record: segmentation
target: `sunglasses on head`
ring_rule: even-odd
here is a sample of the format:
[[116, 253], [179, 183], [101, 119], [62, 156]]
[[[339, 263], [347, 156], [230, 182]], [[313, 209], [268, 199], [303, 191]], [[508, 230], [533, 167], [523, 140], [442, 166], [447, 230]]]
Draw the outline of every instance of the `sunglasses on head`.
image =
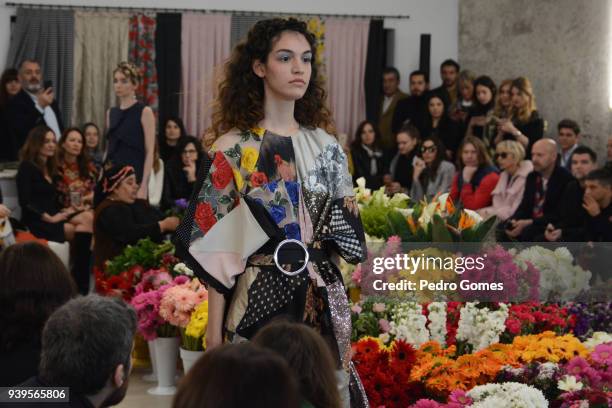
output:
[[509, 153], [505, 152], [500, 152], [502, 153], [496, 153], [495, 155], [495, 159], [502, 158], [502, 159], [506, 159], [508, 157]]
[[437, 147], [434, 145], [430, 145], [432, 146], [422, 146], [421, 148], [421, 152], [423, 153], [428, 152], [433, 153], [437, 151]]

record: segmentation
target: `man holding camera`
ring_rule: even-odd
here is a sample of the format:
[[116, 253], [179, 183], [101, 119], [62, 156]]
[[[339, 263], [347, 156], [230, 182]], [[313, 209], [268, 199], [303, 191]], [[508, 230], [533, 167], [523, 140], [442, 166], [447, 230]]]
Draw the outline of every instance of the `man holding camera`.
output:
[[18, 160], [18, 154], [32, 128], [44, 124], [53, 130], [57, 139], [59, 140], [63, 126], [59, 109], [51, 82], [42, 83], [42, 74], [40, 65], [37, 61], [25, 59], [20, 65], [18, 75], [23, 89], [10, 100], [7, 106], [7, 114], [11, 139], [11, 160]]

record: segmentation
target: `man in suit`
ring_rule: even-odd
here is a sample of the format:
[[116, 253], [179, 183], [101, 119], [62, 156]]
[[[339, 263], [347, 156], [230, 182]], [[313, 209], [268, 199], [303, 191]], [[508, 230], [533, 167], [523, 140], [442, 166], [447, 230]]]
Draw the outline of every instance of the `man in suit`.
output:
[[388, 149], [395, 149], [396, 147], [394, 134], [392, 130], [392, 122], [397, 103], [408, 96], [399, 90], [400, 78], [399, 71], [393, 67], [388, 67], [383, 72], [383, 97], [381, 101], [378, 125], [381, 135], [381, 140], [383, 148]]
[[546, 227], [550, 224], [554, 225], [559, 221], [562, 198], [567, 185], [573, 178], [569, 171], [557, 165], [557, 146], [554, 140], [546, 138], [538, 140], [532, 147], [532, 158], [534, 169], [527, 177], [524, 194], [521, 202], [515, 213], [507, 223], [505, 232], [507, 237], [523, 241], [543, 241]]
[[410, 96], [401, 100], [397, 103], [392, 122], [392, 130], [395, 135], [400, 130], [403, 124], [410, 123], [414, 126], [423, 134], [423, 130], [427, 113], [426, 99], [429, 88], [429, 75], [425, 71], [415, 70], [410, 75]]
[[19, 151], [23, 145], [31, 129], [42, 124], [46, 125], [53, 130], [57, 139], [59, 140], [63, 126], [60, 113], [52, 86], [44, 89], [40, 64], [36, 61], [30, 60], [24, 60], [19, 67], [19, 79], [23, 89], [11, 99], [7, 105], [7, 113], [9, 132], [12, 138], [12, 145], [11, 160], [17, 160]]
[[570, 171], [572, 166], [571, 159], [573, 153], [579, 145], [580, 137], [580, 127], [576, 122], [570, 119], [563, 119], [558, 124], [558, 136], [560, 148], [559, 155], [560, 165]]
[[460, 66], [454, 59], [448, 59], [443, 61], [440, 67], [440, 76], [442, 80], [442, 85], [432, 91], [440, 96], [444, 102], [448, 112], [450, 113], [452, 106], [456, 103], [458, 96], [458, 78], [460, 70]]

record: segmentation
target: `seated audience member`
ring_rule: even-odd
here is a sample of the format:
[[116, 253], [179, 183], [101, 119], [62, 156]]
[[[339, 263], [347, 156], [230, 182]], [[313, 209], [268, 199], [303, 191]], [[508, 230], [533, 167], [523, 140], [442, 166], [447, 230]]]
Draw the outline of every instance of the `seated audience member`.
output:
[[58, 256], [47, 247], [35, 242], [16, 243], [5, 249], [0, 255], [0, 325], [0, 376], [0, 387], [14, 386], [37, 374], [40, 355], [42, 330], [46, 321], [54, 310], [76, 295], [76, 288], [68, 271]]
[[21, 85], [18, 78], [18, 70], [11, 68], [4, 70], [0, 79], [0, 145], [3, 149], [0, 149], [0, 162], [11, 160], [12, 144], [12, 137], [9, 131], [9, 124], [6, 112], [7, 104], [15, 95], [21, 91]]
[[149, 204], [153, 207], [158, 209], [161, 205], [164, 191], [165, 179], [165, 164], [159, 155], [159, 145], [156, 141], [153, 162], [152, 171], [149, 177], [148, 186], [148, 194]]
[[453, 164], [445, 160], [445, 148], [440, 139], [434, 136], [425, 137], [420, 148], [420, 158], [415, 159], [413, 174], [413, 183], [409, 195], [414, 200], [419, 201], [425, 198], [430, 201], [436, 194], [449, 192], [455, 171], [455, 168]]
[[11, 210], [3, 204], [3, 200], [2, 191], [0, 188], [0, 218], [2, 218], [9, 217], [11, 214]]
[[560, 150], [559, 151], [560, 166], [566, 168], [566, 170], [571, 171], [571, 158], [572, 154], [577, 147], [580, 139], [580, 127], [576, 122], [570, 119], [564, 119], [558, 123], [558, 137]]
[[586, 176], [585, 181], [584, 207], [587, 213], [585, 229], [587, 241], [598, 242], [612, 242], [612, 175], [608, 169], [595, 169]]
[[392, 150], [394, 147], [394, 137], [395, 133], [392, 130], [392, 122], [397, 104], [401, 100], [409, 96], [402, 92], [399, 87], [400, 81], [400, 72], [394, 67], [388, 67], [383, 70], [383, 76], [382, 80], [383, 86], [383, 94], [380, 101], [379, 115], [377, 121], [377, 125], [381, 135], [381, 143], [384, 149]]
[[394, 194], [400, 192], [409, 193], [412, 184], [413, 162], [416, 156], [420, 139], [419, 131], [412, 125], [409, 124], [402, 127], [396, 136], [398, 151], [391, 161], [389, 168], [389, 174], [385, 175], [384, 180], [387, 194]]
[[443, 84], [433, 90], [433, 92], [441, 96], [445, 107], [448, 113], [450, 114], [450, 107], [454, 105], [457, 101], [459, 92], [457, 83], [460, 70], [460, 65], [452, 59], [447, 59], [440, 64], [440, 76]]
[[392, 122], [392, 131], [396, 134], [401, 128], [405, 124], [409, 123], [415, 126], [422, 134], [427, 116], [427, 93], [429, 89], [429, 76], [427, 72], [417, 70], [410, 73], [410, 96], [397, 102]]
[[495, 150], [494, 140], [497, 132], [497, 125], [493, 117], [495, 104], [496, 90], [495, 84], [491, 78], [487, 76], [480, 76], [474, 82], [474, 87], [475, 99], [466, 121], [468, 125], [467, 126], [466, 136], [475, 136], [482, 140], [490, 154], [494, 154]]
[[137, 325], [136, 312], [119, 298], [90, 295], [71, 300], [56, 310], [49, 318], [43, 329], [39, 371], [38, 375], [21, 384], [20, 387], [69, 387], [70, 402], [62, 405], [67, 407], [98, 408], [114, 406], [120, 403], [126, 395], [132, 366], [132, 352]]
[[453, 179], [450, 196], [454, 202], [461, 201], [464, 207], [471, 210], [478, 210], [492, 205], [492, 193], [499, 179], [498, 169], [493, 164], [487, 152], [484, 144], [480, 139], [473, 137], [466, 137], [460, 146], [457, 155], [457, 172]]
[[53, 180], [57, 176], [56, 139], [52, 130], [45, 126], [38, 126], [31, 131], [21, 152], [21, 159], [16, 178], [19, 203], [22, 210], [22, 221], [36, 237], [58, 242], [73, 241], [76, 232], [91, 232], [91, 222], [83, 212], [78, 214], [74, 208], [63, 209], [59, 203], [58, 196]]
[[226, 344], [207, 351], [195, 364], [180, 382], [172, 404], [173, 408], [288, 408], [300, 408], [300, 398], [298, 384], [285, 359], [272, 351], [247, 342], [240, 344]]
[[[341, 404], [336, 373], [336, 365], [328, 345], [322, 337], [314, 330], [304, 324], [282, 321], [278, 321], [270, 324], [261, 329], [252, 340], [254, 344], [273, 351], [284, 358], [288, 363], [299, 383], [303, 406], [315, 408], [340, 408]], [[344, 375], [342, 369], [339, 375]]]
[[182, 120], [177, 117], [169, 117], [165, 121], [160, 133], [161, 136], [159, 142], [160, 152], [159, 154], [163, 161], [167, 162], [175, 156], [177, 152], [177, 145], [181, 139], [187, 136], [187, 134]]
[[387, 172], [386, 155], [382, 148], [380, 141], [380, 133], [374, 124], [368, 121], [364, 121], [358, 126], [352, 146], [350, 151], [353, 164], [353, 182], [363, 176], [366, 181], [366, 187], [375, 190], [379, 189], [383, 184], [383, 177]]
[[9, 130], [12, 136], [12, 145], [11, 160], [17, 160], [19, 151], [24, 144], [30, 131], [35, 127], [45, 125], [52, 129], [57, 141], [63, 129], [62, 117], [55, 96], [53, 87], [43, 88], [43, 77], [40, 65], [37, 61], [29, 60], [24, 60], [19, 67], [19, 78], [22, 89], [7, 104], [7, 115]]
[[502, 81], [499, 87], [495, 104], [494, 115], [495, 119], [503, 119], [511, 117], [512, 103], [511, 90], [513, 79], [507, 79]]
[[531, 162], [524, 159], [525, 155], [525, 151], [522, 145], [515, 141], [507, 140], [501, 142], [497, 145], [495, 157], [501, 173], [497, 184], [492, 192], [492, 206], [486, 207], [478, 211], [483, 218], [488, 218], [495, 215], [500, 221], [505, 221], [513, 215], [518, 207], [523, 196], [527, 177], [533, 170], [533, 166]]
[[525, 190], [520, 204], [517, 210], [506, 224], [506, 234], [509, 238], [522, 241], [542, 241], [544, 232], [547, 225], [557, 223], [559, 219], [559, 211], [561, 202], [566, 186], [573, 178], [567, 170], [557, 165], [557, 146], [554, 140], [546, 138], [535, 142], [532, 149], [532, 159], [534, 171], [529, 174], [526, 181]]
[[197, 179], [197, 175], [202, 163], [204, 154], [201, 149], [201, 144], [195, 137], [187, 136], [180, 140], [176, 147], [177, 153], [168, 163], [165, 170], [164, 181], [164, 187], [162, 207], [164, 209], [172, 208], [176, 200], [183, 199], [189, 200]]
[[[96, 168], [89, 156], [84, 141], [84, 136], [78, 128], [69, 128], [64, 131], [59, 142], [57, 158], [58, 164], [58, 173], [56, 179], [56, 187], [58, 192], [60, 203], [65, 208], [73, 207], [77, 208], [87, 206], [91, 206], [93, 202], [94, 189], [97, 177]], [[93, 215], [90, 220], [93, 221]]]
[[502, 140], [516, 140], [524, 146], [528, 157], [535, 142], [543, 137], [545, 125], [544, 121], [539, 115], [537, 108], [532, 86], [529, 80], [523, 77], [520, 77], [512, 81], [511, 93], [512, 101], [511, 119], [503, 119], [498, 122], [498, 134], [495, 141], [497, 144]]
[[82, 132], [85, 138], [86, 152], [96, 168], [96, 173], [101, 175], [101, 171], [103, 163], [103, 153], [100, 147], [100, 134], [98, 126], [92, 122], [88, 122], [82, 126]]
[[466, 124], [467, 126], [466, 120], [468, 117], [469, 112], [474, 104], [474, 82], [476, 78], [472, 72], [468, 70], [465, 70], [460, 73], [458, 78], [459, 98], [450, 108], [450, 116], [452, 120], [460, 124], [461, 134], [465, 134]]
[[434, 136], [438, 137], [443, 143], [446, 148], [446, 159], [453, 160], [462, 138], [461, 131], [459, 125], [448, 116], [446, 107], [444, 104], [444, 99], [435, 93], [431, 93], [427, 98], [427, 106], [428, 112], [426, 121], [424, 125], [424, 130], [423, 137]]
[[589, 173], [597, 168], [597, 155], [593, 150], [585, 146], [578, 146], [573, 152], [570, 159], [571, 163], [571, 174], [575, 179], [570, 181], [567, 185], [560, 204], [559, 211], [559, 220], [556, 224], [548, 223], [544, 234], [546, 241], [558, 241], [575, 242], [584, 240], [584, 225], [586, 221], [586, 211], [583, 207], [585, 178]]
[[138, 185], [133, 167], [120, 164], [115, 164], [114, 166], [107, 168], [101, 181], [104, 200], [96, 207], [94, 223], [94, 267], [103, 268], [106, 261], [120, 254], [127, 245], [136, 244], [138, 240], [148, 238], [161, 243], [164, 233], [173, 232], [178, 225], [179, 221], [178, 217], [169, 217], [162, 219], [159, 214], [146, 204], [136, 200]]

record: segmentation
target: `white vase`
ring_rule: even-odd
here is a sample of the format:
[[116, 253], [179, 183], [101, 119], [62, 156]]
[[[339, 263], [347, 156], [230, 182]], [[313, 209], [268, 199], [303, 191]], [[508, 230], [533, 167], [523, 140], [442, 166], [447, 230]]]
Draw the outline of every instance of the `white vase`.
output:
[[154, 340], [147, 341], [149, 352], [152, 369], [152, 373], [144, 375], [143, 374], [142, 380], [146, 382], [157, 382], [157, 369], [156, 365], [155, 344], [156, 344]]
[[186, 375], [190, 369], [195, 363], [204, 353], [204, 351], [192, 351], [180, 348], [180, 356], [183, 362], [184, 374]]
[[176, 337], [167, 338], [159, 337], [155, 340], [155, 344], [154, 348], [156, 357], [157, 377], [158, 386], [157, 387], [149, 389], [147, 393], [154, 395], [173, 395], [176, 391], [176, 371], [180, 339]]

